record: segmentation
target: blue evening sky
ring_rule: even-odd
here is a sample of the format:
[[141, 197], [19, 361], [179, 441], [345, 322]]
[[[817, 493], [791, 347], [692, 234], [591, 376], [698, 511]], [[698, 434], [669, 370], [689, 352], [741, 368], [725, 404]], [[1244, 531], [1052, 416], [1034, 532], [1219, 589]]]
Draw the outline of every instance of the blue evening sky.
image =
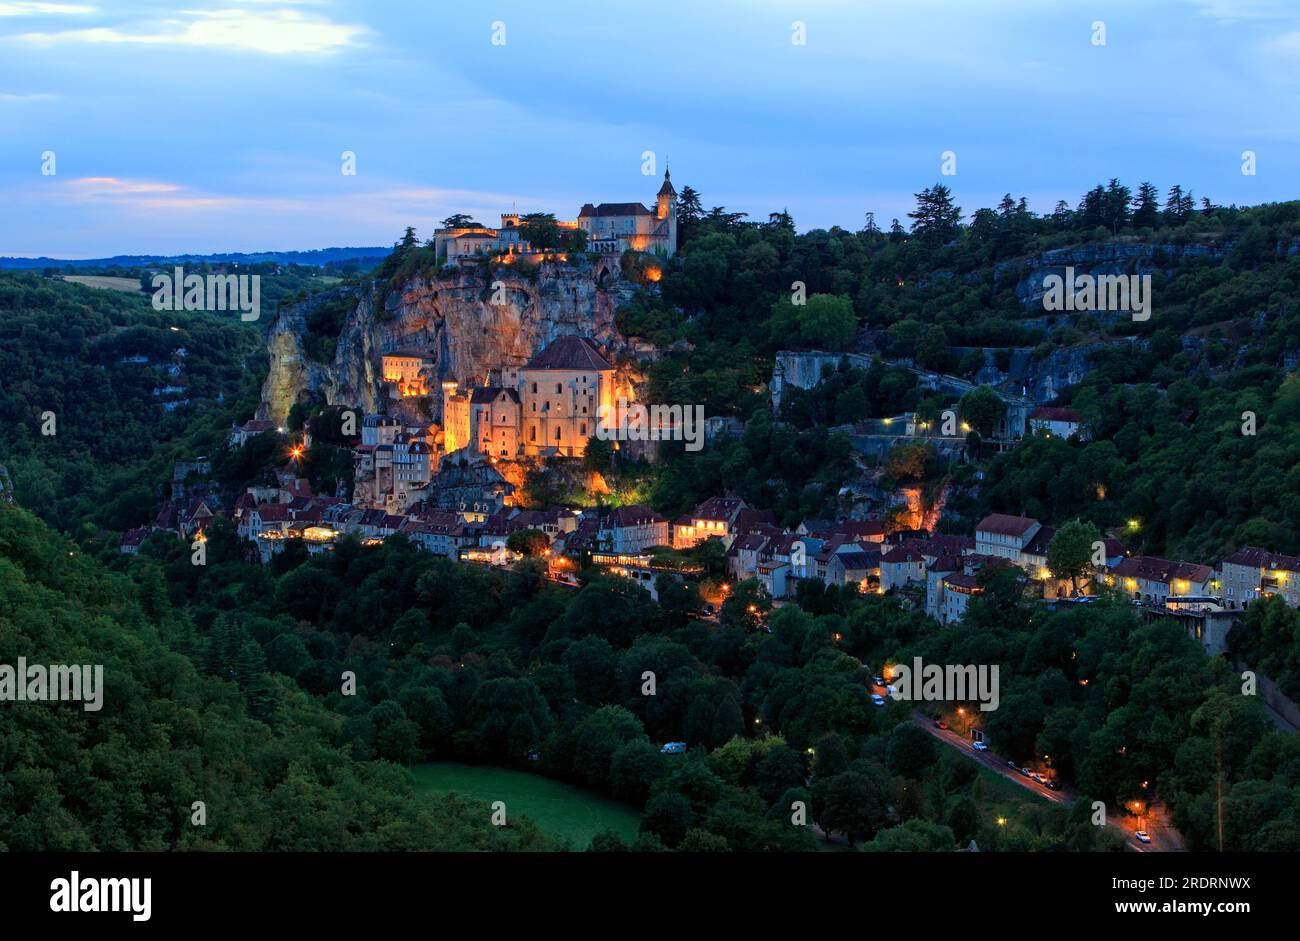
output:
[[[723, 205], [758, 217], [787, 206], [800, 230], [837, 224], [856, 229], [869, 209], [884, 228], [911, 208], [916, 190], [942, 179], [968, 215], [1009, 191], [1041, 212], [1107, 178], [1187, 187], [1218, 202], [1248, 204], [1300, 197], [1300, 0], [613, 0], [368, 2], [196, 0], [180, 5], [123, 0], [0, 0], [0, 253], [65, 257], [391, 244], [408, 223], [426, 238], [439, 218], [461, 210], [489, 223], [512, 206], [574, 218], [583, 201], [652, 201], [660, 181], [642, 175], [644, 150], [701, 193], [705, 206]], [[956, 153], [957, 174], [940, 177], [941, 153]], [[1257, 153], [1257, 175], [1241, 174], [1242, 151]], [[344, 150], [356, 153], [356, 175], [339, 172]], [[806, 45], [791, 43], [794, 21], [805, 24]], [[55, 153], [55, 175], [41, 174], [46, 151]], [[1096, 21], [1105, 23], [1105, 46], [1092, 44]], [[505, 24], [505, 44], [492, 44], [496, 21]]]

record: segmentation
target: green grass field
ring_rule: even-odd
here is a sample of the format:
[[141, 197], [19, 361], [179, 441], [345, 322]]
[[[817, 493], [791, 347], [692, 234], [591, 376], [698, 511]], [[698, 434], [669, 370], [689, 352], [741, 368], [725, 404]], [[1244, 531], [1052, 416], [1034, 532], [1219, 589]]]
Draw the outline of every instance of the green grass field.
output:
[[456, 793], [490, 803], [499, 800], [505, 802], [507, 817], [516, 814], [529, 817], [548, 835], [558, 840], [568, 840], [573, 850], [584, 851], [594, 835], [607, 829], [615, 831], [630, 845], [637, 837], [640, 814], [631, 807], [573, 786], [534, 774], [489, 766], [472, 766], [448, 761], [415, 766], [412, 770], [417, 791], [433, 794]]
[[105, 289], [137, 294], [141, 293], [141, 286], [138, 279], [104, 276], [64, 276], [62, 280], [100, 289]]

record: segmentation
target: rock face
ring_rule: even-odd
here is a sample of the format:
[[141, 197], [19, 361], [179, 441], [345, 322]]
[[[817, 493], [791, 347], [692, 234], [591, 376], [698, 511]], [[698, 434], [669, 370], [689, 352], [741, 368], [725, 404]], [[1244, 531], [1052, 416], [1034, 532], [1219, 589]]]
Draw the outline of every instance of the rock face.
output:
[[994, 270], [994, 282], [1016, 279], [1015, 292], [1027, 311], [1042, 310], [1045, 278], [1049, 275], [1063, 276], [1066, 267], [1074, 267], [1077, 273], [1088, 273], [1096, 276], [1109, 275], [1172, 273], [1174, 263], [1185, 260], [1207, 258], [1219, 261], [1231, 254], [1232, 244], [1214, 245], [1196, 243], [1182, 244], [1159, 244], [1119, 240], [1051, 250], [1028, 258], [1000, 263]]
[[[380, 285], [375, 283], [323, 293], [305, 302], [282, 308], [268, 333], [269, 373], [263, 387], [258, 416], [282, 423], [294, 403], [316, 394], [327, 404], [355, 405], [368, 413], [392, 411], [394, 386], [382, 382], [382, 354], [408, 348], [427, 352], [433, 361], [429, 419], [441, 421], [441, 397], [436, 391], [441, 381], [479, 382], [501, 366], [522, 366], [534, 353], [559, 336], [569, 334], [590, 337], [612, 356], [626, 351], [626, 343], [614, 326], [615, 309], [634, 295], [635, 286], [620, 279], [616, 264], [543, 264], [528, 273], [506, 265], [461, 267], [415, 277], [389, 292], [378, 310]], [[322, 363], [309, 359], [303, 342], [309, 316], [319, 305], [342, 298], [356, 301], [342, 326], [332, 362]]]

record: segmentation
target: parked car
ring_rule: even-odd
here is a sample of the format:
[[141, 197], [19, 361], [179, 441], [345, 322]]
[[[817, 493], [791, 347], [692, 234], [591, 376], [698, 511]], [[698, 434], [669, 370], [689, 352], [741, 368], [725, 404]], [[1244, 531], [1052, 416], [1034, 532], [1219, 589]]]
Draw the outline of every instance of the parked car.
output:
[[988, 747], [986, 743], [982, 741], [976, 741], [972, 743], [972, 749], [979, 751], [986, 751]]
[[686, 743], [682, 742], [670, 742], [663, 745], [660, 750], [661, 754], [678, 754], [685, 753], [687, 749]]
[[946, 730], [949, 728], [948, 724], [944, 721], [940, 719], [936, 719], [934, 722], [934, 726], [942, 730]]
[[1030, 772], [1027, 767], [1023, 767], [1018, 769], [1019, 773], [1023, 776], [1028, 777], [1030, 776]]
[[878, 686], [886, 686], [885, 682], [881, 676], [873, 676], [872, 678], [875, 685]]
[[1055, 780], [1048, 780], [1044, 783], [1046, 787], [1054, 791], [1059, 791], [1060, 787]]
[[1152, 842], [1150, 835], [1144, 830], [1140, 830], [1135, 833], [1135, 837], [1140, 843], [1149, 844]]
[[1010, 768], [1014, 770], [1018, 770], [1018, 766], [1014, 760], [1007, 760], [1006, 765]]
[[883, 707], [885, 704], [885, 700], [883, 696], [879, 694], [872, 694], [871, 699], [874, 705]]

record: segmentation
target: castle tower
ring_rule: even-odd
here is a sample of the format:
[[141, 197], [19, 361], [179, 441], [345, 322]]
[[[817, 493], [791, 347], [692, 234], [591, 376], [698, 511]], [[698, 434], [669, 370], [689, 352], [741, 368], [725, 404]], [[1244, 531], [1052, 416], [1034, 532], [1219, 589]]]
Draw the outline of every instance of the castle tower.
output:
[[676, 217], [677, 201], [677, 195], [675, 189], [671, 183], [669, 170], [665, 169], [664, 181], [657, 195], [656, 219], [662, 224], [666, 223], [667, 240], [665, 245], [666, 253], [671, 256], [675, 253], [677, 246], [677, 221]]

